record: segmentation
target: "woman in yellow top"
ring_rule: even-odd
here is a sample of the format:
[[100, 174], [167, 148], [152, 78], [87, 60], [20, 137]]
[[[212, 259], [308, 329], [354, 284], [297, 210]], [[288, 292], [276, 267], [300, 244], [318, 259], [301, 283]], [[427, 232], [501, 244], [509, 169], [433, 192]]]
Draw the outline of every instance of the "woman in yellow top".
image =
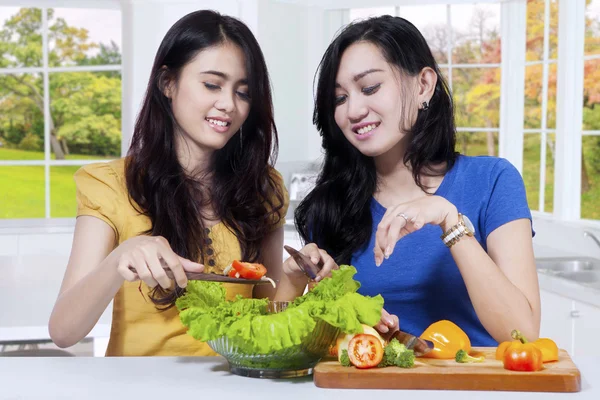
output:
[[[78, 212], [71, 254], [61, 289], [49, 322], [50, 337], [60, 347], [70, 347], [86, 336], [113, 299], [113, 320], [107, 355], [214, 355], [208, 346], [188, 336], [180, 321], [174, 302], [187, 285], [186, 271], [219, 273], [235, 259], [263, 263], [268, 269], [267, 275], [279, 281], [284, 294], [295, 286], [282, 271], [283, 226], [289, 199], [280, 175], [273, 168], [277, 143], [269, 81], [265, 61], [256, 39], [245, 25], [236, 19], [209, 11], [198, 11], [183, 17], [167, 32], [156, 55], [146, 93], [135, 127], [131, 146], [126, 158], [107, 163], [84, 166], [76, 174]], [[270, 286], [228, 285], [228, 296], [275, 297]], [[174, 282], [167, 277], [164, 269], [170, 269], [175, 277]]]

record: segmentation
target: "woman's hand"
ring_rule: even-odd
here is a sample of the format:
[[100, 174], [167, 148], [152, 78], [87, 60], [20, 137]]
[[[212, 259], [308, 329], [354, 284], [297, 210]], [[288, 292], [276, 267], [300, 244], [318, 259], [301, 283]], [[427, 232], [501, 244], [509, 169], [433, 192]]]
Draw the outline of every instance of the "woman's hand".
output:
[[171, 279], [167, 276], [165, 268], [170, 269], [178, 286], [182, 288], [186, 287], [188, 280], [186, 275], [186, 271], [193, 272], [203, 272], [204, 266], [200, 264], [181, 257], [174, 253], [166, 239], [160, 236], [153, 237], [149, 236], [138, 236], [127, 240], [114, 250], [118, 259], [117, 270], [124, 279], [130, 282], [141, 280], [145, 282], [149, 287], [153, 288], [159, 285], [165, 289], [171, 288], [172, 284]]
[[398, 240], [407, 235], [422, 228], [426, 224], [439, 225], [445, 231], [458, 222], [458, 213], [456, 207], [443, 197], [437, 196], [426, 196], [426, 197], [392, 207], [388, 208], [377, 228], [375, 245], [374, 249], [375, 257], [375, 262], [377, 266], [381, 265], [384, 258], [389, 258]]
[[382, 314], [380, 322], [373, 327], [385, 338], [390, 334], [394, 333], [395, 331], [399, 330], [399, 318], [395, 315], [390, 314], [384, 309], [382, 309]]
[[[331, 275], [331, 271], [339, 268], [339, 267], [331, 256], [324, 250], [318, 248], [313, 242], [303, 247], [300, 252], [309, 257], [316, 266], [321, 260], [323, 265], [314, 282], [318, 282], [324, 278]], [[297, 282], [301, 281], [306, 285], [306, 276], [292, 257], [290, 257], [283, 263], [283, 268], [284, 272], [291, 281]]]

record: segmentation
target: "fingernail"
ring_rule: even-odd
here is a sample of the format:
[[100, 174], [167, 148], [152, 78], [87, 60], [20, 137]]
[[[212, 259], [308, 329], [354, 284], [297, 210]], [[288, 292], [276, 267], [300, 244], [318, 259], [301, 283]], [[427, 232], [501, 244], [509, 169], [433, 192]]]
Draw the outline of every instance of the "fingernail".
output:
[[391, 319], [386, 319], [386, 323], [390, 326], [392, 326], [394, 323], [395, 322]]
[[387, 327], [388, 326], [382, 325], [379, 330], [380, 330], [381, 333], [387, 333], [389, 330], [389, 328]]
[[378, 255], [375, 259], [375, 263], [378, 268], [381, 265], [382, 261], [380, 257]]
[[386, 248], [385, 253], [385, 258], [388, 259], [392, 252], [392, 249], [390, 245], [389, 244]]
[[318, 275], [315, 279], [315, 282], [319, 282], [322, 278], [319, 276]]
[[316, 264], [319, 261], [318, 258], [312, 257], [311, 256], [311, 261]]

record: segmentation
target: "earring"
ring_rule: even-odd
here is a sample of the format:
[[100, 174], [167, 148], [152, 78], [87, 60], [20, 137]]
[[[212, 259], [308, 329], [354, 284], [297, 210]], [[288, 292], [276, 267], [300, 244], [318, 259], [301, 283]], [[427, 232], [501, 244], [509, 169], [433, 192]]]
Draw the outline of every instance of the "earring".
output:
[[239, 131], [240, 139], [240, 150], [243, 150], [243, 133], [242, 126], [241, 126]]
[[429, 104], [427, 102], [423, 102], [422, 104], [422, 108], [421, 109], [425, 111], [429, 109]]

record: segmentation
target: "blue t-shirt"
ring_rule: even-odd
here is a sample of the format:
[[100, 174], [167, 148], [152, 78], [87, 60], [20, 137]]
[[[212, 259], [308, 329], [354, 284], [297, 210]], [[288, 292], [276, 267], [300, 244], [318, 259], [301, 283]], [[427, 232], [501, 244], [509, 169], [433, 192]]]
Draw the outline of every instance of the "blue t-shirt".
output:
[[[473, 346], [497, 346], [496, 342], [480, 323], [468, 294], [463, 278], [449, 250], [440, 239], [442, 232], [439, 226], [427, 225], [421, 229], [406, 236], [398, 241], [390, 258], [384, 261], [379, 268], [375, 266], [373, 250], [376, 230], [386, 210], [380, 203], [373, 199], [370, 206], [373, 218], [372, 235], [367, 247], [353, 255], [352, 264], [359, 270], [355, 278], [361, 283], [360, 294], [373, 296], [380, 294], [385, 298], [385, 310], [399, 317], [402, 330], [418, 336], [432, 323], [444, 319], [454, 322], [467, 333]], [[531, 219], [522, 178], [517, 169], [504, 159], [493, 157], [479, 157], [459, 156], [453, 168], [447, 173], [435, 194], [447, 199], [472, 221], [476, 231], [475, 236], [485, 251], [487, 236], [498, 227], [511, 221], [524, 218]]]

